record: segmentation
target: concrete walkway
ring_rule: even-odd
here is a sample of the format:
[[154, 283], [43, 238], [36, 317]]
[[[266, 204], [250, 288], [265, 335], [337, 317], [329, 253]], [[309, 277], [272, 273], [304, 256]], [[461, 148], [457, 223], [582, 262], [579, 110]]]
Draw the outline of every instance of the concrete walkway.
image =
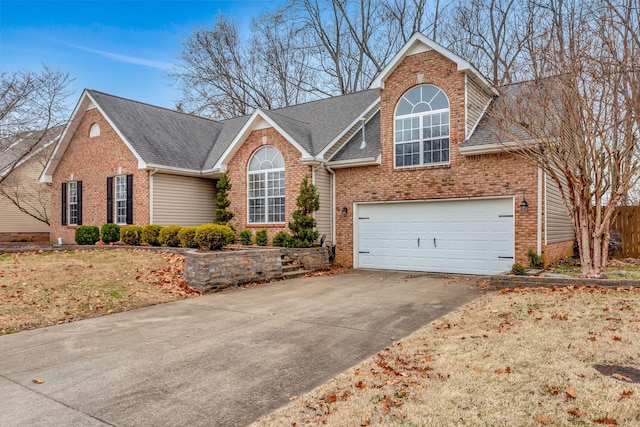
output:
[[[0, 337], [0, 426], [241, 426], [287, 403], [290, 397], [308, 391], [422, 326], [478, 296], [472, 278], [458, 277], [448, 279], [419, 274], [369, 271], [343, 275], [295, 279], [249, 289], [230, 291], [102, 317]], [[35, 384], [33, 379], [42, 379], [45, 383]]]

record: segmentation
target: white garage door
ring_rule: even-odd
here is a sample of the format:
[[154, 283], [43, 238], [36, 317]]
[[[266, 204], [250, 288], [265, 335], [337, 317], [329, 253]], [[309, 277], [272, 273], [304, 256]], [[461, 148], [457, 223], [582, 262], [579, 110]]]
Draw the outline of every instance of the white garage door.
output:
[[475, 274], [493, 274], [509, 270], [514, 261], [514, 233], [513, 198], [452, 201], [408, 202], [358, 205], [356, 224], [358, 233], [356, 253], [359, 268], [366, 268]]

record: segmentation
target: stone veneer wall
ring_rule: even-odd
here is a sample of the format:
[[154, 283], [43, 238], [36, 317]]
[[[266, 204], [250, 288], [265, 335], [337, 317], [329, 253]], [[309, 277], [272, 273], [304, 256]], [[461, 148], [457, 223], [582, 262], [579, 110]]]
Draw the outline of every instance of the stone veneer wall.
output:
[[296, 249], [284, 248], [266, 248], [212, 252], [203, 252], [191, 251], [187, 252], [184, 270], [184, 277], [189, 285], [201, 292], [224, 289], [231, 286], [258, 281], [268, 281], [283, 278], [282, 256], [285, 256], [294, 261], [298, 261], [305, 270], [313, 271], [326, 269], [330, 266], [328, 250], [324, 248]]

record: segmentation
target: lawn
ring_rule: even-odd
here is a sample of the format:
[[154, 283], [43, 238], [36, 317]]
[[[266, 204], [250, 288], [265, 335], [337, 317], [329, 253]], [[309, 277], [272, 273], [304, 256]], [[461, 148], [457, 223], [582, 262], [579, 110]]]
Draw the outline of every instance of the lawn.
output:
[[[636, 259], [610, 259], [605, 268], [605, 273], [607, 278], [616, 279], [621, 279], [640, 280], [640, 261]], [[564, 274], [573, 277], [580, 277], [581, 273], [579, 259], [569, 258], [550, 267], [548, 271], [552, 273]]]
[[517, 426], [640, 425], [640, 386], [634, 382], [636, 372], [617, 368], [603, 375], [595, 369], [595, 365], [617, 365], [640, 368], [640, 292], [580, 287], [576, 288], [491, 292], [432, 323], [305, 395], [291, 397], [290, 404], [258, 420], [254, 426], [301, 426], [305, 425], [354, 426], [385, 426], [396, 425], [419, 426]]
[[180, 255], [139, 250], [99, 250], [95, 251], [82, 251], [0, 254], [0, 335], [10, 333], [138, 308], [184, 298], [195, 295], [195, 291], [184, 282], [182, 274], [184, 258]]

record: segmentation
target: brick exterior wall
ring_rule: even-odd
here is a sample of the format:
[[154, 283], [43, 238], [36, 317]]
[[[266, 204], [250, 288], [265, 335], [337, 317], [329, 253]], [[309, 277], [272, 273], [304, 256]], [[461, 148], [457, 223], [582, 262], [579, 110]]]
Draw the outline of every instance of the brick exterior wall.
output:
[[[107, 177], [119, 175], [117, 168], [121, 168], [121, 175], [133, 174], [133, 222], [137, 225], [146, 225], [149, 221], [149, 175], [147, 170], [138, 170], [138, 161], [97, 109], [92, 109], [85, 112], [69, 144], [52, 177], [51, 200], [51, 243], [62, 237], [65, 243], [73, 243], [76, 226], [61, 226], [61, 183], [70, 181], [73, 173], [73, 180], [83, 182], [82, 213], [83, 225], [101, 226], [106, 223], [106, 185]], [[89, 130], [94, 123], [98, 123], [101, 131], [100, 136], [89, 138]]]
[[572, 256], [573, 254], [574, 240], [568, 241], [548, 244], [543, 246], [542, 253], [545, 265], [546, 266], [555, 261]]
[[[268, 128], [253, 131], [228, 163], [229, 176], [232, 188], [228, 195], [231, 202], [229, 209], [235, 214], [231, 222], [237, 231], [248, 229], [254, 233], [262, 229], [267, 229], [270, 241], [277, 232], [283, 230], [289, 232], [288, 222], [292, 220], [292, 215], [296, 207], [296, 199], [299, 193], [300, 183], [306, 174], [311, 183], [312, 173], [311, 166], [300, 163], [301, 153], [292, 145], [274, 128]], [[278, 149], [284, 158], [285, 166], [285, 223], [271, 224], [248, 224], [247, 219], [247, 180], [248, 162], [255, 151], [263, 145], [271, 145]], [[263, 137], [266, 137], [266, 143], [263, 143]]]
[[[536, 248], [537, 202], [537, 170], [535, 166], [524, 162], [507, 153], [465, 157], [459, 153], [458, 146], [465, 140], [464, 75], [456, 70], [456, 64], [433, 51], [408, 56], [388, 78], [381, 93], [381, 166], [336, 169], [336, 214], [337, 248], [336, 261], [347, 266], [353, 266], [353, 203], [362, 202], [401, 200], [415, 200], [499, 196], [515, 196], [516, 206], [525, 196], [529, 204], [528, 212], [524, 213], [515, 208], [515, 254], [517, 262], [525, 262], [527, 248]], [[422, 84], [433, 84], [442, 89], [450, 100], [450, 165], [445, 165], [394, 169], [394, 112], [396, 104], [405, 92], [418, 84], [418, 73], [423, 75]], [[345, 205], [350, 210], [346, 218], [340, 212]]]

